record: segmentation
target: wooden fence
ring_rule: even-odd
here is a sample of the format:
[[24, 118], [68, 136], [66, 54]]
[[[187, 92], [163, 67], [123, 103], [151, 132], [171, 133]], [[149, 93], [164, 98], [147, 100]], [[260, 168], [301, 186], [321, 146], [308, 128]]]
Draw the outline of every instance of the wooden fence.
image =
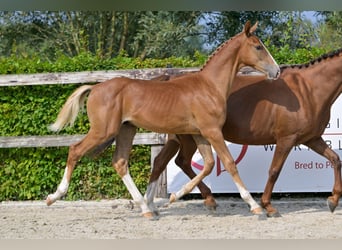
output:
[[[172, 75], [198, 71], [198, 68], [188, 68], [184, 69], [180, 68], [159, 68], [155, 69], [146, 69], [128, 70], [106, 71], [81, 72], [63, 73], [51, 73], [31, 74], [9, 75], [0, 75], [0, 86], [16, 86], [37, 85], [60, 84], [72, 84], [95, 83], [104, 81], [116, 77], [128, 77], [138, 79], [149, 79], [164, 74]], [[0, 148], [35, 147], [53, 147], [68, 146], [82, 139], [84, 135], [49, 135], [45, 136], [0, 136]], [[151, 145], [151, 166], [156, 155], [158, 154], [166, 140], [166, 134], [148, 133], [138, 133], [135, 137], [133, 144], [136, 145]], [[157, 197], [167, 197], [166, 182], [166, 171], [160, 176], [158, 183]]]

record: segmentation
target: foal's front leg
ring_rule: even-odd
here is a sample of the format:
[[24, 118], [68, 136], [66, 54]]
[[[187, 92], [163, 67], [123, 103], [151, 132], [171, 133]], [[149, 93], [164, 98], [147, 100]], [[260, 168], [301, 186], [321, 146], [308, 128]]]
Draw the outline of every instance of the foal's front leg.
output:
[[212, 129], [209, 133], [205, 133], [208, 140], [211, 144], [215, 150], [218, 156], [222, 162], [227, 172], [231, 175], [236, 186], [239, 192], [241, 197], [250, 207], [251, 212], [254, 214], [262, 214], [262, 209], [252, 197], [250, 193], [245, 186], [238, 172], [235, 162], [226, 145], [221, 130], [216, 130]]

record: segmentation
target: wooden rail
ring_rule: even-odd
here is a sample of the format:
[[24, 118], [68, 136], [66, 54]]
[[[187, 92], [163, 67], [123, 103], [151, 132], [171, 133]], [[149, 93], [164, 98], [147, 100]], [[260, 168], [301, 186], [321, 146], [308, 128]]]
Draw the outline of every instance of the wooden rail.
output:
[[[57, 147], [68, 146], [81, 140], [85, 135], [47, 135], [45, 136], [0, 136], [0, 148], [14, 148], [35, 147]], [[138, 133], [135, 137], [133, 143], [135, 145], [160, 145], [165, 144], [166, 138], [166, 134], [150, 133]]]
[[150, 79], [158, 76], [163, 74], [167, 74], [171, 75], [180, 74], [198, 71], [198, 68], [158, 68], [154, 69], [145, 69], [123, 70], [96, 71], [78, 72], [54, 73], [25, 74], [11, 75], [0, 75], [0, 86], [17, 86], [36, 85], [59, 84], [69, 84], [92, 83], [102, 82], [115, 77], [127, 77], [135, 79]]

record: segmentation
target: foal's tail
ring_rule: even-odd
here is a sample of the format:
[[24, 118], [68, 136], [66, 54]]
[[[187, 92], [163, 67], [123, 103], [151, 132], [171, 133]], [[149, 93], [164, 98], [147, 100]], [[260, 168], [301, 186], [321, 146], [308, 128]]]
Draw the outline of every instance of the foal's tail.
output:
[[62, 129], [66, 126], [68, 125], [72, 126], [74, 123], [81, 107], [83, 108], [85, 100], [87, 96], [87, 95], [93, 87], [93, 85], [83, 85], [74, 91], [69, 97], [62, 108], [62, 109], [58, 115], [57, 119], [54, 123], [49, 126], [49, 129], [53, 131], [58, 131]]

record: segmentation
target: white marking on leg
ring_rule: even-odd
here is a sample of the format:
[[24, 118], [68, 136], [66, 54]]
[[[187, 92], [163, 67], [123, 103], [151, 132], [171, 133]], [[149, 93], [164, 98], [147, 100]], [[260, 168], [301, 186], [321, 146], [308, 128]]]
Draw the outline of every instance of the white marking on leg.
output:
[[185, 184], [183, 187], [182, 185], [182, 187], [179, 191], [175, 193], [175, 196], [176, 200], [177, 200], [184, 196], [184, 195], [188, 193], [187, 191], [186, 193], [187, 189]]
[[144, 200], [144, 199], [140, 192], [136, 186], [129, 173], [126, 173], [122, 178], [123, 181], [128, 190], [132, 197], [135, 203], [139, 205], [141, 207], [143, 215], [144, 214], [148, 212], [151, 212]]
[[247, 190], [243, 187], [237, 183], [235, 183], [239, 191], [241, 197], [244, 201], [250, 205], [250, 209], [251, 211], [255, 209], [260, 207], [257, 203], [252, 197], [248, 190]]
[[57, 189], [55, 193], [53, 194], [51, 194], [47, 197], [53, 202], [54, 202], [62, 197], [67, 193], [69, 185], [69, 182], [67, 180], [67, 173], [68, 167], [66, 167], [64, 173], [62, 180]]

